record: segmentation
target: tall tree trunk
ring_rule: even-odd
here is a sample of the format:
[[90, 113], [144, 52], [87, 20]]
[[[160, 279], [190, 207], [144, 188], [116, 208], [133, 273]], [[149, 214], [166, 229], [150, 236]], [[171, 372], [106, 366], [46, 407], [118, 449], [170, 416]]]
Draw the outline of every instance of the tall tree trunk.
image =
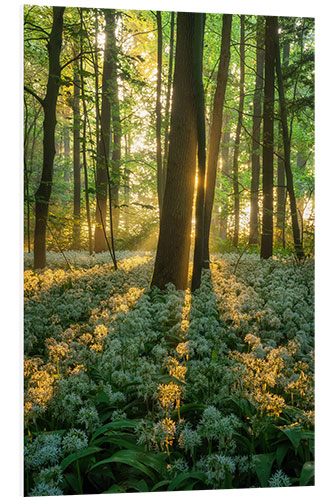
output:
[[245, 16], [242, 14], [241, 19], [240, 48], [240, 76], [239, 89], [240, 93], [239, 97], [238, 116], [234, 148], [233, 165], [233, 177], [234, 211], [234, 229], [233, 244], [236, 248], [238, 246], [239, 236], [240, 202], [239, 195], [238, 163], [240, 140], [244, 102], [244, 90], [245, 68]]
[[[279, 122], [279, 152], [277, 172], [277, 208], [276, 227], [277, 237], [281, 242], [284, 249], [285, 247], [285, 223], [286, 201], [286, 188], [285, 169], [284, 160], [280, 157], [283, 156], [283, 130], [281, 122]], [[288, 65], [289, 56], [290, 50], [290, 45], [288, 41], [283, 47], [283, 65], [284, 67]]]
[[62, 43], [63, 19], [65, 7], [53, 7], [53, 21], [51, 33], [47, 47], [49, 56], [49, 69], [47, 87], [45, 98], [41, 101], [44, 111], [43, 136], [43, 164], [40, 184], [35, 194], [35, 215], [36, 219], [34, 241], [34, 269], [44, 268], [46, 264], [46, 234], [49, 203], [51, 193], [53, 176], [53, 165], [55, 153], [56, 106], [59, 90], [61, 69], [59, 61]]
[[278, 30], [278, 24], [277, 17], [274, 17], [274, 37], [276, 65], [277, 80], [278, 86], [281, 121], [283, 132], [284, 156], [284, 162], [286, 177], [287, 189], [289, 196], [294, 244], [296, 255], [299, 261], [300, 260], [304, 259], [304, 254], [298, 221], [297, 206], [293, 182], [293, 178], [290, 159], [290, 139], [287, 120], [287, 114], [281, 66]]
[[259, 189], [260, 167], [260, 137], [262, 113], [262, 100], [263, 82], [264, 60], [265, 56], [264, 51], [264, 21], [262, 17], [258, 15], [257, 19], [256, 36], [256, 83], [253, 104], [253, 117], [252, 140], [252, 153], [251, 157], [252, 161], [251, 190], [250, 221], [250, 230], [249, 243], [257, 245], [259, 238], [259, 216], [258, 197]]
[[120, 107], [118, 91], [117, 68], [117, 62], [118, 48], [117, 50], [115, 31], [116, 19], [115, 10], [112, 11], [114, 20], [110, 34], [112, 58], [112, 79], [110, 83], [112, 96], [111, 103], [112, 126], [113, 130], [113, 135], [112, 158], [111, 163], [112, 167], [111, 176], [111, 188], [113, 223], [114, 232], [117, 233], [119, 225], [120, 214], [119, 203], [119, 190], [121, 175], [120, 169], [121, 159], [121, 143], [122, 131], [120, 113]]
[[266, 259], [271, 257], [273, 252], [273, 156], [274, 134], [274, 61], [275, 57], [274, 46], [274, 31], [276, 28], [276, 17], [267, 16], [265, 28], [265, 73], [263, 123], [263, 212], [262, 227], [261, 250], [260, 257]]
[[93, 251], [92, 240], [92, 232], [90, 211], [89, 192], [88, 172], [86, 152], [87, 133], [87, 106], [85, 94], [85, 85], [83, 73], [83, 33], [83, 9], [80, 9], [81, 28], [80, 45], [81, 56], [80, 57], [81, 88], [82, 99], [83, 113], [83, 117], [82, 152], [82, 156], [84, 175], [85, 197], [86, 208], [86, 212], [88, 231], [88, 241], [89, 255], [92, 255]]
[[216, 181], [218, 157], [222, 130], [222, 117], [225, 94], [228, 76], [228, 70], [230, 58], [230, 43], [232, 19], [232, 15], [224, 14], [223, 17], [222, 36], [219, 65], [217, 77], [217, 82], [214, 100], [211, 129], [210, 130], [206, 180], [206, 187], [204, 213], [203, 267], [209, 268], [209, 240], [212, 212], [214, 200]]
[[195, 216], [195, 240], [192, 281], [191, 286], [191, 291], [193, 292], [200, 287], [201, 281], [201, 275], [203, 264], [204, 238], [205, 192], [206, 151], [205, 116], [205, 103], [204, 90], [202, 76], [203, 62], [202, 64], [203, 52], [205, 14], [195, 14], [194, 38], [193, 45], [193, 61], [196, 114], [197, 130], [198, 154], [197, 185]]
[[171, 11], [170, 41], [169, 60], [168, 74], [167, 89], [166, 103], [165, 110], [165, 136], [164, 147], [163, 170], [163, 182], [162, 189], [164, 194], [166, 180], [167, 162], [168, 157], [169, 139], [170, 110], [170, 103], [172, 83], [173, 62], [174, 56], [174, 19], [175, 13]]
[[94, 249], [96, 253], [102, 252], [107, 250], [106, 218], [108, 181], [108, 174], [110, 143], [111, 111], [111, 104], [112, 94], [110, 84], [112, 77], [112, 69], [113, 69], [110, 33], [112, 29], [113, 15], [111, 11], [105, 9], [105, 35], [104, 56], [102, 86], [102, 97], [100, 121], [100, 135], [97, 147], [96, 182], [96, 213], [95, 238]]
[[[74, 75], [73, 82], [74, 86], [73, 105], [73, 168], [74, 190], [74, 201], [73, 224], [73, 249], [78, 250], [80, 247], [80, 224], [81, 202], [81, 176], [80, 153], [80, 87], [79, 64], [77, 60], [74, 63]], [[77, 52], [74, 47], [73, 55], [77, 58]]]
[[156, 11], [157, 25], [157, 76], [156, 99], [156, 150], [157, 172], [157, 182], [158, 202], [159, 206], [160, 218], [161, 218], [162, 209], [163, 205], [163, 174], [162, 151], [161, 146], [161, 123], [162, 119], [161, 108], [161, 93], [162, 71], [162, 34], [161, 11]]
[[171, 119], [170, 142], [167, 169], [167, 174], [157, 251], [151, 285], [163, 289], [169, 281], [174, 284], [177, 289], [186, 289], [188, 282], [188, 269], [191, 233], [191, 225], [195, 172], [196, 149], [197, 145], [196, 112], [194, 92], [192, 54], [193, 48], [194, 22], [195, 14], [179, 12], [177, 22], [177, 38]]

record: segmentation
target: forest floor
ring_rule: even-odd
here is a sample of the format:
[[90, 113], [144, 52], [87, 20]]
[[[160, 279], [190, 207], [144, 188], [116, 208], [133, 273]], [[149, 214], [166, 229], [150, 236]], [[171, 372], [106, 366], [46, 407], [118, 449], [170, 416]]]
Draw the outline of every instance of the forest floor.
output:
[[48, 269], [37, 273], [32, 271], [32, 255], [25, 254], [24, 292], [25, 296], [24, 337], [25, 361], [25, 495], [66, 494], [305, 485], [314, 483], [314, 454], [314, 264], [311, 259], [300, 265], [290, 258], [274, 258], [263, 261], [256, 255], [227, 254], [213, 257], [210, 271], [204, 271], [201, 288], [194, 293], [178, 291], [171, 285], [165, 292], [149, 289], [154, 259], [153, 252], [125, 252], [118, 253], [119, 269], [115, 272], [108, 253], [92, 257], [83, 252], [65, 252], [73, 269], [68, 268], [62, 255], [50, 252], [47, 256]]

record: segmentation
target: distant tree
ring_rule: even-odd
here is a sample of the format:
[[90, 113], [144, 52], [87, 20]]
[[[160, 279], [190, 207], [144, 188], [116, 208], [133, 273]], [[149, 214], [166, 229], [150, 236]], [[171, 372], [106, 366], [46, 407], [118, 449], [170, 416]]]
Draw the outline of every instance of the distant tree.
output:
[[43, 132], [43, 164], [41, 178], [39, 186], [35, 194], [35, 224], [34, 247], [34, 269], [44, 268], [46, 264], [46, 235], [49, 204], [52, 187], [53, 175], [53, 167], [55, 152], [56, 106], [59, 92], [61, 71], [60, 60], [60, 54], [62, 45], [63, 23], [64, 7], [53, 7], [53, 21], [51, 31], [47, 45], [48, 53], [48, 78], [45, 99], [40, 98], [35, 92], [25, 86], [25, 90], [29, 92], [39, 101], [43, 108], [44, 113]]
[[179, 12], [177, 18], [177, 34], [171, 120], [170, 139], [166, 181], [162, 214], [160, 222], [160, 231], [151, 285], [163, 289], [167, 283], [172, 283], [179, 289], [186, 289], [188, 282], [188, 271], [191, 231], [191, 222], [195, 175], [196, 150], [197, 146], [197, 121], [194, 93], [193, 68], [193, 39], [195, 24], [195, 14]]
[[276, 18], [273, 16], [266, 16], [265, 31], [265, 73], [264, 96], [263, 121], [263, 207], [262, 228], [261, 247], [260, 254], [261, 258], [266, 259], [272, 256], [273, 248], [273, 157], [274, 135], [274, 81], [275, 61], [274, 30], [276, 30]]

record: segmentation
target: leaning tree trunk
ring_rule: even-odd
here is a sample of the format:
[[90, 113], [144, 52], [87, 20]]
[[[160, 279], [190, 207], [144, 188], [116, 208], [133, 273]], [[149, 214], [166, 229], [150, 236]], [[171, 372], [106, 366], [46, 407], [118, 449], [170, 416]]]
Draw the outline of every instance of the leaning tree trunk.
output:
[[205, 14], [195, 14], [195, 22], [193, 48], [193, 62], [196, 112], [197, 130], [198, 152], [197, 186], [195, 215], [195, 240], [192, 281], [191, 286], [191, 291], [193, 292], [200, 287], [201, 281], [201, 274], [203, 265], [204, 235], [204, 213], [205, 191], [206, 150], [205, 117], [205, 105], [204, 90], [202, 78], [203, 60], [203, 46], [204, 34]]
[[191, 222], [194, 187], [197, 137], [192, 58], [195, 14], [182, 12], [178, 14], [176, 52], [171, 119], [170, 142], [167, 169], [167, 174], [157, 251], [151, 285], [163, 289], [169, 281], [174, 284], [177, 289], [186, 289], [188, 282], [188, 271], [191, 231]]
[[281, 66], [278, 32], [278, 26], [277, 17], [274, 17], [274, 32], [273, 30], [275, 47], [276, 69], [278, 84], [279, 97], [281, 120], [283, 133], [284, 155], [284, 162], [286, 177], [287, 189], [289, 196], [294, 244], [296, 255], [299, 261], [300, 260], [304, 259], [304, 254], [298, 221], [297, 210], [297, 206], [293, 182], [293, 178], [290, 159], [290, 139], [287, 120], [287, 114]]
[[53, 7], [53, 23], [49, 41], [47, 45], [49, 57], [49, 73], [45, 98], [41, 101], [44, 111], [43, 136], [43, 164], [40, 184], [35, 194], [35, 216], [36, 220], [35, 224], [34, 247], [34, 269], [44, 268], [46, 264], [46, 237], [48, 210], [53, 178], [53, 166], [55, 151], [56, 105], [59, 91], [61, 68], [59, 62], [62, 43], [63, 19], [65, 7]]
[[240, 75], [239, 90], [240, 94], [239, 96], [238, 117], [234, 147], [233, 166], [233, 178], [234, 212], [234, 229], [233, 244], [236, 248], [238, 246], [239, 236], [240, 205], [240, 200], [238, 172], [238, 162], [242, 122], [242, 118], [244, 105], [244, 91], [245, 69], [245, 26], [244, 28], [245, 20], [244, 22], [245, 17], [243, 14], [241, 17], [240, 52]]
[[112, 72], [113, 66], [112, 61], [111, 42], [110, 31], [112, 30], [113, 16], [110, 10], [105, 10], [105, 35], [104, 56], [102, 86], [102, 97], [100, 121], [100, 134], [97, 149], [96, 178], [96, 213], [95, 238], [94, 249], [96, 253], [106, 251], [108, 247], [106, 228], [107, 195], [108, 189], [108, 170], [110, 146], [111, 104], [112, 94], [110, 86], [110, 82], [112, 78]]
[[204, 231], [203, 254], [203, 267], [209, 268], [209, 240], [212, 212], [214, 200], [216, 181], [218, 157], [221, 137], [222, 123], [222, 115], [226, 88], [228, 76], [228, 71], [230, 56], [230, 43], [232, 19], [232, 15], [223, 14], [223, 19], [222, 36], [219, 65], [217, 78], [217, 82], [214, 100], [211, 129], [210, 130], [206, 180], [205, 206], [204, 209]]
[[264, 54], [264, 25], [262, 16], [258, 16], [257, 20], [256, 49], [256, 83], [253, 104], [253, 117], [252, 140], [252, 164], [251, 187], [250, 221], [250, 230], [249, 243], [256, 245], [258, 244], [259, 236], [259, 211], [258, 202], [260, 170], [260, 137], [262, 114], [262, 92], [263, 86]]
[[271, 16], [267, 16], [265, 28], [265, 73], [263, 123], [263, 210], [262, 227], [261, 250], [260, 257], [266, 259], [271, 257], [273, 252], [273, 156], [274, 134], [274, 61], [275, 57], [274, 46], [274, 31], [276, 28], [276, 18]]

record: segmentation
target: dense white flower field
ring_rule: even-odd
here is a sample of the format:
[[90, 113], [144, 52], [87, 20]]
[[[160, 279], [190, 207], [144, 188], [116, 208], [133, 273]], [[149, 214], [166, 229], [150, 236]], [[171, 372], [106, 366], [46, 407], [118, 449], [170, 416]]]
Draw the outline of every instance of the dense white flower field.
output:
[[307, 485], [313, 483], [314, 358], [313, 262], [309, 260], [300, 266], [291, 259], [260, 260], [258, 256], [229, 254], [214, 257], [210, 272], [205, 271], [200, 289], [193, 295], [175, 290], [172, 285], [164, 292], [148, 289], [153, 263], [153, 253], [118, 253], [119, 269], [115, 272], [107, 254], [91, 257], [82, 252], [65, 252], [73, 268], [70, 272], [62, 254], [48, 253], [48, 269], [39, 273], [33, 273], [31, 256], [25, 256], [25, 445], [26, 493], [30, 496], [112, 492]]

